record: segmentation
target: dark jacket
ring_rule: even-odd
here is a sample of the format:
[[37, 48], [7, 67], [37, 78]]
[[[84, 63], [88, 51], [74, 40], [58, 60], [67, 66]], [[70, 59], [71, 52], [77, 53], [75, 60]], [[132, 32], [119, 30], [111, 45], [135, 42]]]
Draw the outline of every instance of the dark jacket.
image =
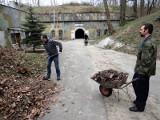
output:
[[137, 55], [137, 59], [135, 67], [135, 73], [141, 74], [144, 75], [152, 76], [156, 74], [156, 63], [157, 53], [157, 49], [156, 40], [154, 38], [150, 37], [141, 47], [141, 48], [138, 53]]
[[88, 35], [86, 33], [84, 36], [85, 41], [86, 40], [88, 39]]
[[51, 40], [47, 40], [43, 45], [47, 52], [48, 56], [54, 56], [58, 55], [58, 51], [57, 46], [59, 47], [59, 52], [62, 52], [62, 44], [60, 42], [50, 39]]

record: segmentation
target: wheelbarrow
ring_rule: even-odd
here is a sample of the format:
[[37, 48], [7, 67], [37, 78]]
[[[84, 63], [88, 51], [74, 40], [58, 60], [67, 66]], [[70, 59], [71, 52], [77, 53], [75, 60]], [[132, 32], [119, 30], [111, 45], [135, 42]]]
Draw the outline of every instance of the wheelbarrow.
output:
[[119, 89], [122, 89], [126, 87], [134, 81], [136, 81], [136, 79], [133, 80], [127, 83], [126, 84], [127, 78], [128, 77], [124, 78], [123, 80], [115, 80], [111, 81], [107, 80], [103, 81], [99, 79], [93, 81], [96, 81], [99, 85], [100, 83], [99, 87], [99, 91], [100, 89], [101, 94], [107, 97], [111, 96], [112, 94], [113, 89], [118, 89], [118, 97], [119, 95]]

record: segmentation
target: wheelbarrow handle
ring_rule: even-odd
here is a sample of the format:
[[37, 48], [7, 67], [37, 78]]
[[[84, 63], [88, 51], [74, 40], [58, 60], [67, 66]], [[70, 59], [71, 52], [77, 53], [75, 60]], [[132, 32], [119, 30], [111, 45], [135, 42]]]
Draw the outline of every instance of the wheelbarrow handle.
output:
[[123, 89], [124, 88], [133, 82], [139, 80], [139, 78], [136, 78], [131, 81], [127, 83], [123, 86], [118, 89]]

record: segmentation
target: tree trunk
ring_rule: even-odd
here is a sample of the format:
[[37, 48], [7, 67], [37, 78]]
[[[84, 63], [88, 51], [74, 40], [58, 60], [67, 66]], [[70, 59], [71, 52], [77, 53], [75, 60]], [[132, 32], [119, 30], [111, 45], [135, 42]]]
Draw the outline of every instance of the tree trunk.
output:
[[140, 16], [142, 17], [144, 14], [144, 0], [141, 0], [140, 3]]
[[108, 5], [111, 5], [112, 0], [106, 0], [108, 1]]
[[115, 6], [118, 6], [118, 2], [119, 1], [115, 0]]
[[150, 0], [148, 0], [147, 5], [147, 16], [149, 14], [149, 10], [150, 4]]
[[123, 26], [126, 22], [126, 0], [120, 0], [120, 25]]
[[39, 7], [40, 5], [40, 0], [37, 0], [37, 3]]
[[137, 5], [137, 0], [134, 0], [133, 11], [134, 9], [134, 14], [136, 17], [137, 18], [138, 18]]
[[116, 6], [117, 4], [117, 0], [112, 0], [112, 5]]
[[153, 8], [157, 7], [156, 6], [157, 0], [154, 0], [153, 4]]
[[157, 5], [158, 7], [160, 4], [160, 0], [158, 0]]
[[108, 28], [109, 34], [112, 35], [115, 31], [112, 25], [110, 18], [110, 13], [108, 7], [107, 0], [103, 0], [104, 4], [106, 17]]

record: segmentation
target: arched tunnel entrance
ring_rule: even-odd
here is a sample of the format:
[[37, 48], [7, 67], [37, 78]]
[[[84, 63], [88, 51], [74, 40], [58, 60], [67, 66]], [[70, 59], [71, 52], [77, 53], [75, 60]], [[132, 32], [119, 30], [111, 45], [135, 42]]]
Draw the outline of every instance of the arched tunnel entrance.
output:
[[84, 38], [84, 30], [82, 29], [77, 29], [75, 32], [75, 39], [79, 39]]

